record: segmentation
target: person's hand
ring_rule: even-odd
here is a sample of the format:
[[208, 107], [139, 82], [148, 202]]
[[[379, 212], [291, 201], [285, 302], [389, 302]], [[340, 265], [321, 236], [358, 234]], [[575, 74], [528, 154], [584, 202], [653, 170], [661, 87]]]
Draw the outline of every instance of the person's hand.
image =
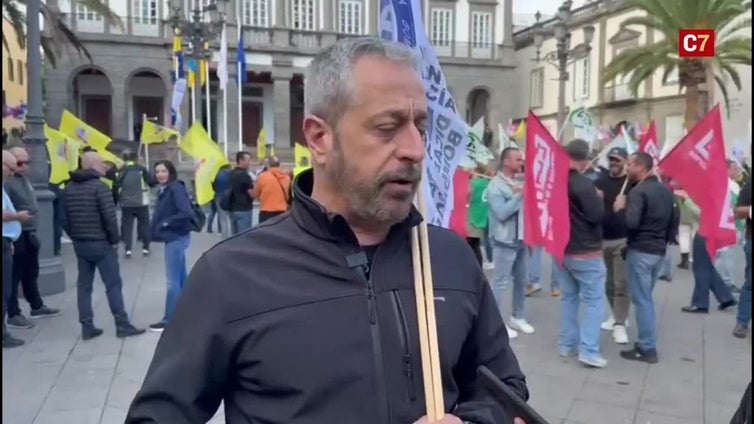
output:
[[523, 192], [523, 188], [524, 188], [522, 184], [515, 184], [511, 185], [511, 187], [514, 192], [515, 193], [519, 194]]
[[17, 212], [17, 220], [21, 222], [25, 222], [29, 220], [31, 217], [30, 211], [22, 210]]
[[682, 200], [685, 200], [690, 197], [689, 196], [687, 192], [684, 190], [675, 190], [674, 193], [674, 195], [678, 197]]
[[597, 194], [600, 198], [604, 198], [604, 192], [601, 190], [597, 188], [596, 187]]
[[[432, 424], [463, 424], [463, 421], [459, 418], [453, 415], [445, 414], [441, 420], [432, 422]], [[427, 416], [424, 416], [419, 420], [413, 424], [431, 424]], [[515, 423], [518, 424], [520, 423]]]
[[524, 420], [520, 418], [516, 417], [513, 422], [515, 423], [513, 424], [526, 424]]
[[626, 200], [626, 199], [625, 195], [621, 194], [616, 197], [613, 206], [614, 211], [617, 212], [625, 208]]

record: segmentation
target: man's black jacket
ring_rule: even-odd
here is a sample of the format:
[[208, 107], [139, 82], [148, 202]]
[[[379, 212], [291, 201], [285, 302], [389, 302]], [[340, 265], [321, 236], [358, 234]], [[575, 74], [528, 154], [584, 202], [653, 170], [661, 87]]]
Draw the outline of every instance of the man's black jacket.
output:
[[100, 175], [94, 170], [88, 169], [70, 172], [71, 178], [63, 190], [64, 207], [63, 222], [63, 228], [73, 241], [106, 241], [112, 245], [117, 245], [120, 241], [116, 208], [109, 188], [100, 179]]
[[667, 244], [676, 240], [677, 233], [680, 221], [680, 213], [671, 190], [654, 176], [649, 176], [632, 188], [627, 196], [625, 218], [628, 231], [627, 238], [627, 247], [643, 253], [658, 255], [665, 255]]
[[[223, 242], [204, 254], [191, 271], [175, 312], [160, 341], [142, 387], [131, 406], [126, 423], [205, 423], [224, 400], [226, 423], [410, 424], [425, 414], [425, 408], [410, 249], [410, 229], [422, 220], [416, 211], [394, 228], [375, 254], [368, 282], [359, 271], [349, 268], [345, 257], [362, 252], [354, 235], [341, 216], [328, 213], [307, 195], [311, 189], [311, 171], [298, 177], [291, 211]], [[440, 357], [446, 410], [472, 423], [491, 424], [510, 422], [480, 391], [475, 378], [477, 367], [484, 364], [525, 399], [529, 398], [525, 380], [509, 343], [503, 321], [481, 270], [466, 243], [450, 231], [430, 226], [429, 239], [431, 248]]]

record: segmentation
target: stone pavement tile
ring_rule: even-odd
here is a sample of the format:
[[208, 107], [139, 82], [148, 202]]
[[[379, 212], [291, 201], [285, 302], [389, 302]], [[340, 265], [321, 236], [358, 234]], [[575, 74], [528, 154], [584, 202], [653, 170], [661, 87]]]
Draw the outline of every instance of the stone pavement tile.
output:
[[50, 396], [69, 390], [76, 390], [80, 389], [91, 390], [97, 389], [107, 391], [112, 383], [113, 377], [113, 373], [112, 369], [98, 370], [90, 370], [80, 365], [73, 365], [69, 363], [63, 368], [55, 385], [50, 392]]
[[101, 424], [122, 424], [125, 422], [127, 411], [119, 409], [109, 405], [106, 405], [102, 413]]
[[693, 420], [694, 419], [701, 419], [703, 415], [704, 402], [701, 393], [689, 393], [689, 391], [685, 390], [683, 385], [669, 385], [653, 386], [648, 383], [645, 387], [639, 406], [639, 410]]
[[123, 355], [122, 354], [115, 370], [115, 378], [124, 378], [137, 383], [141, 384], [150, 364], [150, 361], [145, 361], [141, 359], [133, 358]]
[[12, 414], [7, 410], [6, 410], [4, 405], [2, 416], [2, 424], [32, 424], [35, 416], [36, 416], [36, 410], [32, 411], [22, 411], [14, 410]]
[[669, 415], [665, 415], [646, 411], [638, 410], [633, 424], [725, 424], [725, 422], [705, 422], [701, 417], [691, 418], [681, 418]]
[[[705, 423], [720, 423], [722, 424], [729, 423], [734, 414], [738, 408], [739, 403], [734, 404], [730, 403], [730, 404], [706, 401], [705, 404]], [[739, 397], [743, 396], [744, 391], [742, 390]]]
[[99, 408], [94, 408], [92, 409], [59, 411], [49, 412], [43, 411], [38, 415], [33, 424], [99, 424], [102, 410]]
[[31, 388], [16, 388], [4, 382], [3, 385], [3, 415], [2, 423], [17, 423], [30, 424], [42, 406], [46, 397], [50, 391], [50, 386], [43, 386]]
[[616, 383], [612, 384], [593, 382], [590, 377], [576, 396], [576, 400], [591, 401], [627, 408], [634, 410], [637, 408], [641, 397], [642, 386], [622, 385]]
[[52, 413], [76, 410], [85, 410], [98, 408], [101, 410], [104, 406], [107, 393], [109, 386], [96, 384], [91, 386], [80, 384], [75, 386], [70, 383], [61, 382], [59, 386], [55, 386], [49, 394], [41, 410], [40, 414], [45, 413]]
[[113, 379], [106, 401], [106, 405], [127, 411], [131, 403], [141, 386], [141, 381], [135, 381], [121, 374]]
[[574, 382], [570, 377], [555, 376], [542, 374], [531, 373], [527, 375], [527, 383], [530, 390], [530, 396], [529, 403], [540, 415], [555, 417], [562, 419], [566, 418], [571, 409], [581, 385], [578, 381]]
[[[586, 424], [604, 424], [608, 422], [611, 424], [633, 424], [635, 412], [635, 408], [627, 408], [590, 401], [580, 400], [575, 400], [573, 407], [568, 415], [567, 419]], [[605, 421], [608, 416], [609, 421]]]

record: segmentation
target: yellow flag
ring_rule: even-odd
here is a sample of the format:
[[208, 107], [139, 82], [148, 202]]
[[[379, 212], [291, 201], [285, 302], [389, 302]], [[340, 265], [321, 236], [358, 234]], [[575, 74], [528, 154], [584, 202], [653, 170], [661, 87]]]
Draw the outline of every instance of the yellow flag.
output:
[[295, 177], [301, 172], [310, 168], [310, 152], [307, 146], [305, 146], [299, 143], [295, 143], [294, 149], [295, 165], [293, 172]]
[[67, 137], [66, 138], [66, 158], [68, 163], [68, 167], [69, 171], [76, 171], [79, 167], [79, 162], [80, 152], [84, 145], [83, 143], [77, 140]]
[[256, 143], [257, 157], [260, 161], [267, 157], [266, 144], [266, 132], [264, 126], [260, 131]]
[[512, 136], [513, 139], [519, 141], [524, 139], [526, 134], [526, 122], [522, 120], [519, 124], [516, 130]]
[[67, 148], [66, 143], [67, 139], [65, 135], [51, 128], [45, 124], [44, 129], [44, 134], [47, 139], [46, 144], [51, 166], [50, 171], [49, 182], [53, 184], [59, 184], [69, 179], [69, 164], [67, 158]]
[[151, 144], [160, 143], [168, 141], [173, 137], [180, 138], [180, 133], [176, 130], [165, 127], [154, 123], [148, 120], [145, 120], [142, 125], [142, 129], [140, 137], [140, 142], [143, 144]]
[[124, 165], [124, 161], [111, 152], [105, 149], [97, 149], [97, 153], [100, 154], [105, 161], [108, 161], [112, 163], [117, 167], [115, 168], [120, 168]]
[[67, 110], [63, 110], [59, 131], [69, 137], [89, 145], [99, 151], [104, 150], [111, 140], [111, 138], [92, 127], [88, 125], [73, 114]]
[[201, 124], [196, 121], [181, 139], [179, 145], [181, 149], [195, 159], [196, 163], [195, 174], [196, 200], [199, 205], [203, 205], [210, 202], [214, 199], [214, 192], [212, 183], [220, 167], [228, 163], [222, 151], [215, 142], [214, 143]]

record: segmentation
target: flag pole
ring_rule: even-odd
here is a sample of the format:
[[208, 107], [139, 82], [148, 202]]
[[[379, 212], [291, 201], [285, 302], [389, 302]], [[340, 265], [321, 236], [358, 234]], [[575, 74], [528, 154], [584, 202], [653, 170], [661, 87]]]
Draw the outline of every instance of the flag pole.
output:
[[150, 168], [149, 149], [148, 144], [143, 142], [144, 123], [146, 122], [148, 118], [146, 114], [142, 114], [142, 124], [140, 136], [140, 147], [144, 147], [144, 153], [145, 161], [147, 169], [151, 169]]
[[205, 60], [204, 63], [205, 82], [206, 112], [207, 132], [211, 139], [212, 137], [212, 131], [211, 108], [211, 96], [209, 76], [209, 60]]
[[[243, 86], [243, 82], [245, 79], [245, 75], [241, 76], [241, 64], [237, 57], [241, 54], [245, 55], [245, 52], [237, 52], [237, 56], [236, 64], [237, 72], [236, 79], [238, 87], [237, 92], [238, 114], [237, 118], [238, 130], [237, 143], [238, 141], [238, 152], [243, 151], [243, 92], [242, 94]], [[243, 44], [239, 41], [243, 38], [243, 28], [239, 19], [238, 31], [239, 42], [237, 46], [237, 50]], [[241, 18], [241, 2], [236, 0], [236, 16]]]

